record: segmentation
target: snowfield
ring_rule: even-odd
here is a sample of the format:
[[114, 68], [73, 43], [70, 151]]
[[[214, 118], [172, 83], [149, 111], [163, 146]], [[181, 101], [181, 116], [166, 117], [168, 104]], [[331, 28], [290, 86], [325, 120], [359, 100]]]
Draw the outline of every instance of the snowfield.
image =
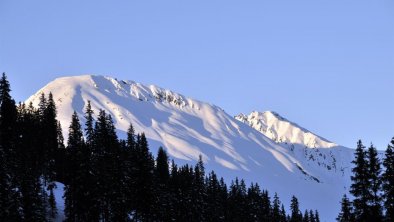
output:
[[79, 114], [80, 118], [84, 123], [83, 112], [89, 99], [93, 109], [97, 115], [99, 109], [103, 109], [112, 115], [120, 137], [124, 137], [129, 124], [132, 123], [137, 132], [145, 132], [149, 141], [151, 151], [155, 154], [160, 146], [164, 147], [168, 153], [178, 164], [195, 163], [201, 154], [206, 165], [207, 171], [213, 170], [228, 182], [237, 177], [245, 179], [247, 183], [258, 182], [262, 188], [269, 190], [271, 198], [276, 191], [288, 209], [291, 196], [295, 195], [300, 199], [302, 213], [305, 208], [318, 210], [323, 221], [334, 221], [340, 209], [340, 201], [343, 194], [347, 193], [350, 183], [350, 170], [353, 157], [353, 150], [336, 144], [314, 134], [296, 124], [289, 121], [274, 112], [254, 112], [247, 116], [242, 114], [234, 118], [219, 107], [208, 103], [186, 97], [180, 94], [153, 85], [147, 86], [131, 81], [125, 81], [103, 76], [86, 75], [80, 76], [59, 78], [49, 83], [26, 101], [37, 105], [42, 92], [47, 93], [52, 92], [58, 109], [58, 119], [62, 124], [65, 137], [71, 120], [71, 116], [74, 110]]

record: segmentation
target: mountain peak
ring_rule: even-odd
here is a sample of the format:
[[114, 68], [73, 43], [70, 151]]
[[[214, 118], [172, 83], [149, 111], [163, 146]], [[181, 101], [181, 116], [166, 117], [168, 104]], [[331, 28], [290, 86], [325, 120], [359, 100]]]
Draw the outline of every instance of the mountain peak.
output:
[[319, 136], [279, 115], [277, 112], [271, 111], [267, 111], [263, 112], [253, 111], [248, 115], [240, 114], [235, 117], [236, 119], [249, 125], [266, 136], [278, 143], [287, 143], [298, 144], [303, 145], [308, 148], [329, 148], [337, 146], [337, 144], [331, 142], [324, 138]]
[[[57, 106], [58, 119], [63, 127], [63, 133], [66, 137], [72, 114], [75, 110], [80, 117], [81, 125], [85, 122], [84, 113], [88, 100], [96, 115], [101, 108], [111, 115], [119, 136], [123, 139], [131, 122], [137, 134], [145, 131], [152, 152], [156, 153], [160, 146], [164, 148], [172, 159], [176, 160], [177, 164], [195, 163], [201, 155], [206, 167], [207, 171], [213, 170], [228, 180], [238, 177], [248, 182], [257, 182], [263, 184], [265, 188], [271, 191], [280, 193], [283, 199], [289, 199], [293, 195], [299, 196], [306, 208], [313, 208], [322, 209], [321, 214], [323, 218], [334, 218], [338, 210], [333, 208], [340, 200], [347, 184], [348, 172], [352, 151], [343, 147], [335, 147], [335, 149], [318, 149], [332, 147], [333, 144], [287, 120], [274, 111], [260, 112], [256, 111], [248, 115], [239, 115], [235, 119], [222, 109], [209, 103], [189, 98], [170, 90], [153, 85], [146, 85], [128, 80], [121, 80], [111, 77], [95, 75], [84, 75], [58, 78], [49, 83], [28, 99], [26, 103], [32, 102], [34, 106], [38, 105], [41, 93], [52, 93]], [[317, 196], [325, 200], [317, 203], [312, 197]], [[317, 149], [308, 149], [304, 146], [315, 147]], [[288, 144], [280, 143], [288, 141], [295, 144]], [[294, 185], [289, 188], [288, 184]]]

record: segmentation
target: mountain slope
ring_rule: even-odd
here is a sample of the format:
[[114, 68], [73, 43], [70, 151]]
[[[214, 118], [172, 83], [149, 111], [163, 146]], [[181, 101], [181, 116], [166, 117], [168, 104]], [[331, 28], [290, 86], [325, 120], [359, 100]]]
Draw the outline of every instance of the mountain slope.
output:
[[276, 142], [285, 143], [299, 144], [304, 145], [309, 148], [330, 148], [334, 147], [338, 145], [327, 140], [311, 132], [284, 118], [278, 114], [272, 111], [260, 112], [255, 111], [247, 116], [240, 114], [234, 118], [249, 125], [253, 128], [257, 130]]
[[[259, 112], [255, 111], [247, 116], [241, 113], [234, 118], [248, 125], [274, 141], [277, 143], [289, 148], [293, 153], [297, 160], [301, 161], [306, 165], [312, 166], [313, 170], [324, 168], [323, 172], [317, 172], [318, 175], [327, 170], [344, 175], [349, 173], [349, 161], [347, 156], [343, 159], [343, 151], [347, 152], [349, 150], [325, 139], [294, 123], [288, 120], [273, 111]], [[344, 155], [349, 155], [348, 153]]]
[[[173, 158], [180, 164], [195, 162], [201, 154], [208, 170], [214, 170], [228, 181], [236, 177], [244, 178], [248, 182], [258, 182], [263, 188], [267, 189], [272, 193], [277, 191], [284, 203], [288, 206], [291, 195], [296, 195], [300, 199], [302, 208], [318, 209], [324, 221], [333, 221], [339, 209], [339, 201], [349, 183], [349, 168], [352, 157], [352, 150], [322, 140], [318, 148], [306, 149], [304, 144], [277, 143], [253, 128], [246, 124], [235, 119], [220, 108], [211, 104], [192, 99], [171, 91], [155, 86], [147, 86], [131, 81], [121, 81], [108, 77], [87, 75], [81, 76], [58, 78], [44, 87], [26, 101], [38, 105], [40, 94], [52, 92], [58, 108], [58, 118], [61, 122], [65, 136], [71, 119], [71, 115], [74, 110], [80, 115], [80, 119], [84, 122], [83, 113], [89, 99], [96, 114], [102, 108], [112, 115], [120, 135], [124, 136], [130, 122], [137, 132], [145, 132], [150, 144], [151, 151], [155, 154], [159, 146], [163, 146], [169, 154]], [[333, 145], [325, 147], [325, 142]]]

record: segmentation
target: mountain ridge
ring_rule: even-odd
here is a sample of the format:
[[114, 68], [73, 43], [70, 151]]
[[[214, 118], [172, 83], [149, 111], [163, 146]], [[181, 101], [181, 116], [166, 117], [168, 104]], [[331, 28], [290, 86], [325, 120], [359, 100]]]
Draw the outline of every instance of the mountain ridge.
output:
[[[153, 154], [162, 145], [173, 159], [180, 163], [196, 162], [201, 154], [208, 170], [214, 170], [219, 174], [229, 180], [239, 177], [249, 182], [258, 182], [265, 188], [272, 192], [278, 192], [287, 206], [292, 194], [298, 196], [305, 208], [318, 208], [322, 216], [330, 221], [334, 219], [339, 209], [340, 198], [347, 190], [349, 184], [350, 162], [352, 158], [352, 150], [338, 145], [327, 147], [309, 147], [304, 144], [293, 143], [273, 140], [247, 123], [238, 120], [217, 106], [184, 96], [178, 93], [153, 85], [148, 86], [132, 81], [118, 80], [114, 78], [94, 75], [85, 75], [81, 76], [65, 77], [56, 79], [45, 86], [27, 100], [37, 106], [40, 94], [52, 92], [58, 108], [58, 118], [62, 124], [64, 134], [66, 135], [72, 112], [76, 111], [84, 124], [83, 112], [88, 100], [91, 101], [92, 107], [97, 114], [99, 109], [103, 109], [113, 116], [114, 123], [120, 135], [124, 135], [130, 123], [132, 122], [137, 132], [145, 132], [150, 144]], [[279, 122], [286, 119], [277, 117]]]
[[292, 122], [273, 111], [266, 111], [262, 112], [254, 111], [248, 115], [240, 114], [234, 117], [236, 119], [249, 125], [255, 129], [276, 142], [281, 143], [293, 143], [302, 144], [309, 148], [331, 148], [339, 145], [332, 142], [304, 128], [293, 122]]

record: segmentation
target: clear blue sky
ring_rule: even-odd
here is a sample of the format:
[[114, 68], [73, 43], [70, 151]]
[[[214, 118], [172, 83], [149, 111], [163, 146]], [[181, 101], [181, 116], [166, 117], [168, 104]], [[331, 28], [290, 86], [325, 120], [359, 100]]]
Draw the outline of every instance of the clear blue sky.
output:
[[366, 144], [372, 142], [383, 150], [394, 133], [394, 1], [369, 0], [312, 0], [232, 1], [228, 0], [170, 1], [144, 1], [33, 0], [0, 0], [0, 71], [7, 73], [11, 82], [15, 99], [22, 101], [54, 78], [67, 75], [94, 74], [110, 75], [122, 79], [129, 79], [144, 83], [155, 84], [181, 93], [188, 96], [219, 105], [232, 115], [242, 112], [273, 110], [287, 118], [339, 144], [354, 147], [357, 139], [362, 138]]

